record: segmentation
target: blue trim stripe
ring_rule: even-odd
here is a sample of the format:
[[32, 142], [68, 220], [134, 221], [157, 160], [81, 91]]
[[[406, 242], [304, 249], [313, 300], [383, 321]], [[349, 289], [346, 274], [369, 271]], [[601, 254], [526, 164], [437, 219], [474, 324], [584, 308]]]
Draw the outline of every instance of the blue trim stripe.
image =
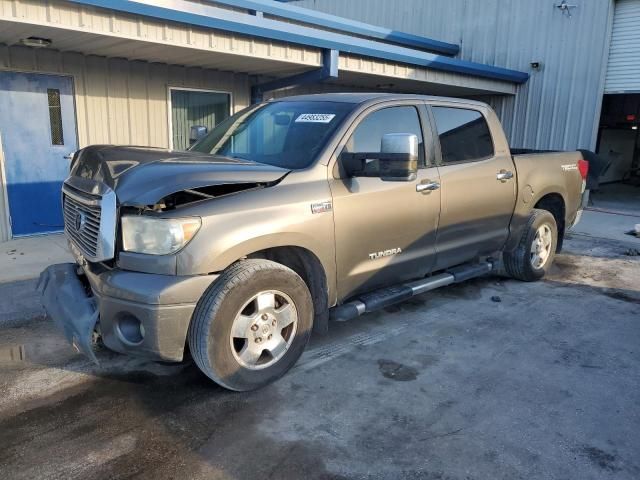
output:
[[459, 46], [457, 45], [407, 33], [400, 32], [377, 26], [288, 4], [284, 5], [270, 0], [215, 0], [216, 3], [239, 8], [262, 12], [267, 14], [334, 30], [368, 37], [405, 46], [447, 55], [456, 56], [459, 52]]
[[[223, 30], [245, 35], [303, 45], [311, 47], [338, 51], [438, 70], [463, 74], [521, 84], [527, 81], [529, 76], [527, 73], [494, 66], [465, 61], [365, 39], [264, 18], [206, 6], [201, 4], [193, 4], [193, 11], [179, 10], [126, 0], [68, 0], [74, 3], [92, 6], [202, 27]], [[215, 17], [206, 13], [215, 10]]]

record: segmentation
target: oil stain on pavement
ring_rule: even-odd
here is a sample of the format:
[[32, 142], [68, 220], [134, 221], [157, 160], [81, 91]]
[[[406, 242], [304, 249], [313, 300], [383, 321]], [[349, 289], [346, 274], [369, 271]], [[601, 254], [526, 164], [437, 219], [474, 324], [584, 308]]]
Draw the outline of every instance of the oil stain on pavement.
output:
[[389, 379], [397, 381], [411, 381], [416, 380], [418, 373], [416, 369], [390, 360], [380, 359], [378, 362], [379, 369], [383, 376]]

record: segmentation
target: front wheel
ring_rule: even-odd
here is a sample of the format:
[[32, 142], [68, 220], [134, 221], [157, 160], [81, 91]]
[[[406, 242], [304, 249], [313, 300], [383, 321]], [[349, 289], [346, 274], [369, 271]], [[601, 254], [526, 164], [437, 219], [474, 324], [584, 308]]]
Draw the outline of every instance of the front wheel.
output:
[[215, 382], [228, 389], [242, 391], [257, 389], [279, 378], [293, 366], [302, 353], [309, 339], [313, 322], [313, 305], [310, 293], [305, 283], [294, 271], [283, 265], [271, 261], [251, 259], [238, 262], [227, 269], [204, 295], [195, 310], [189, 332], [189, 344], [193, 358], [200, 369]]
[[555, 219], [551, 213], [545, 210], [534, 209], [523, 232], [517, 248], [513, 251], [504, 253], [504, 268], [511, 277], [524, 281], [533, 281], [541, 279], [548, 271], [553, 262], [557, 246], [558, 233]]

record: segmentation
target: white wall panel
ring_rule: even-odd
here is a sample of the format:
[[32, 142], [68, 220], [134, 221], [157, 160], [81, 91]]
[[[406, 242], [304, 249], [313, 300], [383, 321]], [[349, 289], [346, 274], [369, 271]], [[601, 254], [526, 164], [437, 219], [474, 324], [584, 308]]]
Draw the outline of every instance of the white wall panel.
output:
[[612, 34], [605, 86], [605, 93], [640, 93], [640, 0], [618, 0], [616, 4], [612, 30]]
[[[189, 68], [180, 66], [83, 55], [75, 53], [61, 53], [54, 50], [36, 50], [18, 46], [0, 45], [0, 70], [15, 70], [45, 73], [58, 73], [71, 75], [74, 80], [78, 142], [81, 147], [93, 144], [129, 144], [142, 146], [169, 147], [168, 106], [168, 87], [174, 86], [224, 91], [232, 94], [232, 112], [237, 111], [249, 105], [249, 75], [193, 67]], [[4, 198], [0, 187], [0, 241], [7, 239]]]
[[168, 127], [167, 94], [169, 86], [207, 89], [232, 93], [232, 110], [236, 111], [249, 105], [249, 75], [201, 68], [114, 59], [96, 56], [88, 56], [72, 53], [60, 53], [53, 50], [37, 50], [16, 46], [9, 47], [0, 43], [0, 69], [28, 71], [47, 73], [64, 73], [73, 76], [74, 80], [79, 145], [83, 146], [100, 143], [131, 144], [146, 146], [168, 147]]

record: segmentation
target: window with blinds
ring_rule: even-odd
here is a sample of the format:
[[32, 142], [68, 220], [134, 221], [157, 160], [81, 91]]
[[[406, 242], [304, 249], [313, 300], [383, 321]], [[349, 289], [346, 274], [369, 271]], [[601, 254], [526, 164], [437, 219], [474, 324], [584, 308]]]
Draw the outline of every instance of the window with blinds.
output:
[[186, 150], [190, 145], [190, 131], [192, 126], [203, 126], [209, 131], [223, 120], [229, 117], [231, 105], [231, 95], [226, 93], [171, 88], [171, 99], [172, 141], [174, 150]]

